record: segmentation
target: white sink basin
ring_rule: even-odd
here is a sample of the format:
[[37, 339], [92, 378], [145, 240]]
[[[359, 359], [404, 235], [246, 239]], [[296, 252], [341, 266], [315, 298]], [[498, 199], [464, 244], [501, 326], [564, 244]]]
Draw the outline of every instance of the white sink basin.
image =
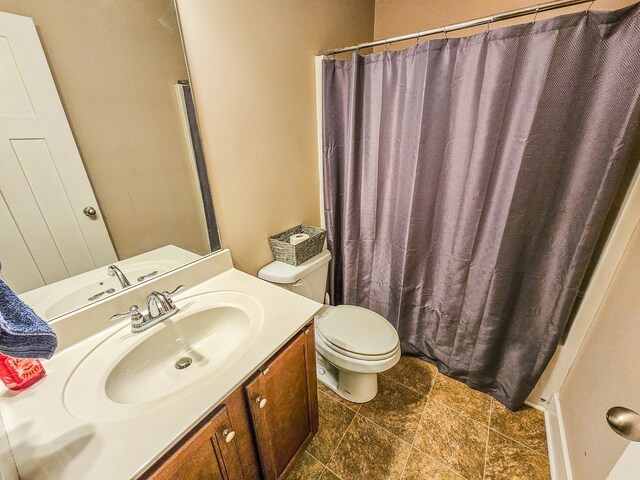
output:
[[[115, 366], [107, 378], [105, 389], [106, 395], [115, 402], [128, 404], [149, 402], [168, 395], [197, 380], [218, 366], [235, 351], [238, 346], [250, 335], [251, 322], [248, 314], [243, 310], [234, 306], [214, 306], [181, 318], [168, 320], [158, 328], [152, 328], [148, 337], [125, 355]], [[182, 369], [177, 369], [176, 364], [182, 359]]]
[[254, 298], [244, 293], [232, 291], [221, 291], [187, 297], [176, 302], [180, 313], [142, 333], [131, 334], [129, 324], [95, 348], [77, 367], [68, 381], [64, 391], [64, 401], [68, 411], [79, 418], [104, 420], [130, 416], [179, 399], [181, 394], [190, 394], [204, 377], [215, 376], [225, 369], [247, 350], [260, 331], [263, 321], [262, 307]]

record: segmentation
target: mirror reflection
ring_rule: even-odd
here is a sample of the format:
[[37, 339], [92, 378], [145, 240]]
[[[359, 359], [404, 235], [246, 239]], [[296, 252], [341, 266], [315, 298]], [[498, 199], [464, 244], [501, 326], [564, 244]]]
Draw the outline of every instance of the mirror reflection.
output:
[[55, 9], [50, 2], [0, 0], [0, 277], [43, 317], [50, 319], [144, 281], [205, 255], [220, 247], [175, 10], [172, 0], [133, 2], [88, 2], [76, 0], [56, 3]]

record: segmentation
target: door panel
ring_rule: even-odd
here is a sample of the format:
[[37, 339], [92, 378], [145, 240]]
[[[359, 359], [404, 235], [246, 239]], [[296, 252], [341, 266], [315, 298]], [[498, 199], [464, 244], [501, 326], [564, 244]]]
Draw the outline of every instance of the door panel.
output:
[[306, 447], [318, 428], [317, 399], [313, 326], [304, 333], [299, 333], [263, 370], [260, 374], [247, 385], [246, 392], [254, 425], [264, 477], [268, 480], [284, 478], [290, 469], [292, 462]]
[[[58, 94], [33, 22], [30, 18], [0, 12], [0, 171], [0, 192], [11, 215], [0, 217], [0, 230], [18, 229], [29, 254], [22, 248], [11, 254], [5, 246], [3, 256], [21, 256], [13, 261], [36, 264], [38, 272], [28, 269], [24, 272], [2, 272], [6, 278], [20, 277], [19, 286], [11, 284], [19, 292], [42, 286], [42, 281], [49, 283], [114, 262], [117, 258], [88, 179]], [[85, 216], [82, 211], [87, 206], [93, 206], [99, 213], [95, 219]], [[5, 268], [11, 268], [5, 259]]]
[[[46, 283], [51, 283], [68, 277], [69, 273], [59, 252], [36, 200], [32, 193], [31, 189], [9, 140], [0, 144], [0, 189], [10, 215], [40, 273], [40, 277]], [[0, 260], [5, 261], [10, 256], [15, 256], [9, 250]], [[11, 227], [3, 223], [0, 227], [2, 231]], [[13, 258], [14, 261], [24, 262], [27, 258]], [[33, 278], [34, 285], [38, 286], [38, 279]], [[17, 290], [18, 286], [10, 285]], [[5, 275], [12, 274], [8, 270]], [[26, 287], [31, 286], [27, 282]], [[6, 269], [10, 268], [7, 263]]]
[[151, 473], [143, 477], [153, 480], [248, 480], [243, 473], [235, 437], [229, 437], [229, 433], [234, 431], [226, 406], [222, 406], [217, 413], [198, 430], [193, 434], [172, 454], [167, 458]]
[[[242, 467], [240, 456], [235, 438], [236, 434], [231, 425], [231, 420], [226, 409], [213, 420], [214, 426], [214, 434], [211, 439], [215, 444], [216, 455], [222, 472], [224, 480], [244, 480], [245, 478]], [[233, 432], [234, 437], [230, 440], [232, 433]]]
[[[573, 478], [583, 480], [599, 480], [607, 478], [630, 442], [617, 434], [609, 427], [606, 418], [607, 411], [613, 406], [623, 406], [640, 413], [640, 384], [638, 372], [640, 361], [640, 221], [637, 221], [633, 232], [574, 362], [559, 395]], [[636, 458], [637, 467], [640, 472], [640, 460]]]
[[0, 64], [4, 66], [0, 73], [0, 115], [16, 117], [17, 116], [34, 116], [34, 112], [16, 64], [7, 37], [0, 37]]
[[0, 191], [0, 226], [2, 226], [0, 246], [0, 261], [3, 267], [0, 273], [0, 277], [14, 288], [21, 291], [28, 290], [31, 285], [41, 286], [45, 285], [45, 282], [21, 234], [21, 233], [12, 216]]
[[29, 184], [31, 192], [38, 205], [60, 254], [64, 261], [68, 273], [73, 276], [84, 272], [87, 265], [94, 265], [93, 260], [86, 244], [77, 220], [73, 214], [73, 208], [70, 204], [63, 184], [59, 176], [46, 140], [42, 139], [11, 140], [12, 147]]
[[236, 433], [235, 440], [235, 444], [239, 453], [244, 477], [244, 480], [262, 480], [262, 476], [260, 470], [259, 460], [253, 438], [253, 434], [248, 411], [246, 405], [243, 387], [238, 387], [225, 401], [232, 427]]

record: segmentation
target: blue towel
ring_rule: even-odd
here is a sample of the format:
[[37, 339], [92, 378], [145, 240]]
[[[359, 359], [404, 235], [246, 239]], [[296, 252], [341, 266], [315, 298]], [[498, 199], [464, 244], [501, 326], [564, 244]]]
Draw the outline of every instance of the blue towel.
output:
[[8, 287], [4, 281], [0, 280], [0, 353], [17, 358], [51, 358], [57, 346], [57, 338], [55, 332], [28, 306]]

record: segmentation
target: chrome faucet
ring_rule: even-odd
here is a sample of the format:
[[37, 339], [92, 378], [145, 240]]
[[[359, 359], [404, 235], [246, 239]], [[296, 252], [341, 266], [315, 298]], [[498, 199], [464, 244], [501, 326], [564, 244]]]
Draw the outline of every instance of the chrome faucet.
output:
[[156, 291], [153, 291], [147, 295], [147, 305], [148, 315], [150, 319], [153, 319], [175, 313], [178, 311], [170, 297], [168, 292], [161, 293]]
[[120, 283], [122, 288], [130, 287], [131, 285], [129, 281], [122, 271], [115, 265], [108, 265], [107, 272], [110, 277], [117, 277]]
[[179, 310], [171, 298], [171, 295], [175, 294], [178, 290], [186, 286], [180, 285], [171, 292], [165, 291], [161, 292], [153, 291], [147, 295], [147, 303], [148, 311], [147, 315], [140, 313], [138, 305], [132, 305], [128, 311], [114, 314], [111, 319], [127, 315], [131, 315], [131, 333], [139, 333], [145, 331], [153, 326], [158, 324], [178, 313]]

